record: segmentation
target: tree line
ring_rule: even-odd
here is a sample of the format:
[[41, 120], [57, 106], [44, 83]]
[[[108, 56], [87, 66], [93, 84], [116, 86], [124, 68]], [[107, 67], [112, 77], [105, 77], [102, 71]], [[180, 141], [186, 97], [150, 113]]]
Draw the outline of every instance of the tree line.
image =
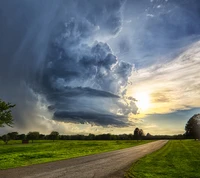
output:
[[59, 133], [57, 131], [53, 131], [48, 135], [41, 134], [37, 131], [33, 131], [35, 132], [30, 132], [27, 134], [18, 134], [18, 132], [11, 132], [0, 137], [0, 139], [2, 139], [7, 145], [8, 141], [13, 140], [22, 140], [22, 143], [29, 143], [27, 142], [32, 141], [32, 144], [34, 140], [50, 140], [54, 141], [58, 139], [59, 139]]
[[[194, 140], [200, 139], [200, 114], [195, 114], [190, 118], [186, 124], [185, 129], [185, 133], [183, 134], [175, 135], [171, 136], [167, 135], [150, 135], [152, 134], [148, 133], [145, 135], [142, 129], [136, 128], [135, 129], [132, 134], [126, 134], [114, 135], [109, 133], [105, 134], [95, 135], [96, 134], [82, 135], [79, 134], [75, 135], [58, 135], [60, 134], [56, 131], [52, 131], [49, 135], [40, 134], [38, 131], [30, 132], [27, 134], [18, 134], [18, 132], [12, 132], [4, 135], [0, 137], [3, 141], [7, 144], [9, 140], [21, 140], [25, 143], [30, 140], [33, 142], [35, 140], [52, 140], [54, 141], [58, 139], [61, 140], [140, 140], [147, 139], [145, 140], [153, 139], [157, 140], [158, 139], [196, 139]], [[12, 127], [13, 123], [13, 118], [11, 113], [11, 109], [16, 106], [8, 102], [7, 104], [5, 101], [0, 100], [0, 127], [4, 127], [6, 125]]]
[[[142, 131], [138, 128], [136, 128], [133, 133], [134, 134], [122, 134], [116, 135], [108, 133], [106, 134], [101, 134], [97, 135], [93, 134], [83, 135], [79, 134], [75, 135], [60, 135], [59, 132], [55, 131], [53, 131], [49, 134], [48, 135], [42, 134], [36, 131], [32, 132], [30, 132], [27, 134], [18, 134], [18, 132], [12, 132], [4, 135], [0, 137], [6, 144], [11, 140], [22, 140], [22, 143], [27, 143], [31, 142], [34, 143], [34, 141], [39, 140], [53, 140], [51, 141], [60, 140], [138, 140], [136, 141], [145, 140], [150, 140], [169, 139], [183, 139], [186, 137], [183, 135], [175, 135], [171, 136], [167, 135], [152, 135], [148, 133], [145, 135], [143, 131], [141, 132]], [[140, 130], [140, 132], [137, 131]]]

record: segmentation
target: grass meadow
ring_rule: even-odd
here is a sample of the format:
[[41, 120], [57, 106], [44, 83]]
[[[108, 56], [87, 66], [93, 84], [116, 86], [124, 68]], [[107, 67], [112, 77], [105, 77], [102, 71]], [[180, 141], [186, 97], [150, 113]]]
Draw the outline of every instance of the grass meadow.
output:
[[165, 146], [158, 151], [146, 156], [135, 163], [134, 163], [130, 169], [127, 173], [125, 177], [130, 178], [200, 178], [200, 141], [190, 140], [173, 140], [168, 142]]
[[77, 157], [105, 152], [126, 148], [151, 142], [145, 140], [141, 141], [129, 140], [125, 141], [121, 140], [109, 141], [76, 141], [70, 140], [62, 141], [58, 140], [54, 142], [47, 140], [41, 140], [43, 141], [38, 140], [33, 143], [25, 144], [21, 144], [21, 141], [9, 141], [7, 146], [3, 141], [0, 140], [0, 169], [5, 169], [23, 166], [54, 161], [59, 160], [72, 158]]

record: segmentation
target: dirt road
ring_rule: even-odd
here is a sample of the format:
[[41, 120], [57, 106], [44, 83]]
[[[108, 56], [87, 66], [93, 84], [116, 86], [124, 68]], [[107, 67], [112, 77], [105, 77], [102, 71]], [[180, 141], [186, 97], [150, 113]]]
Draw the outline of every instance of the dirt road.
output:
[[124, 173], [131, 165], [135, 161], [144, 156], [157, 150], [163, 146], [167, 143], [167, 141], [161, 140], [134, 147], [115, 151], [77, 158], [59, 161], [54, 162], [23, 167], [5, 170], [0, 170], [0, 178], [103, 178], [101, 177], [108, 178], [119, 178], [123, 177]]

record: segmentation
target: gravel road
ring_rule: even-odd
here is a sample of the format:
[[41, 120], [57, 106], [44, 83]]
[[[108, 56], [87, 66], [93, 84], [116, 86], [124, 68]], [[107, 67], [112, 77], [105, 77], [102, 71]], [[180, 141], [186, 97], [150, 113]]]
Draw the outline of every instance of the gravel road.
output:
[[142, 157], [159, 149], [167, 143], [166, 139], [157, 141], [138, 146], [133, 147], [119, 150], [115, 151], [88, 156], [59, 161], [29, 166], [4, 170], [0, 170], [0, 178], [103, 178], [122, 178], [125, 172], [131, 165], [135, 161]]

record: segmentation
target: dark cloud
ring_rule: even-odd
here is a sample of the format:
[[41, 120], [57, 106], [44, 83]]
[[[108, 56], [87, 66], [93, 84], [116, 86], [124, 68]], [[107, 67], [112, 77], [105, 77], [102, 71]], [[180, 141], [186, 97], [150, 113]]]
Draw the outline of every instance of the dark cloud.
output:
[[[116, 0], [118, 1], [113, 0], [107, 1], [108, 0], [98, 1], [88, 0], [84, 0], [82, 1], [78, 1], [78, 6], [80, 10], [93, 25], [99, 26], [100, 30], [100, 33], [104, 35], [106, 34], [115, 35], [121, 30], [122, 24], [122, 8], [126, 0]], [[88, 12], [88, 8], [90, 9]]]
[[115, 126], [122, 127], [130, 125], [130, 124], [127, 119], [123, 116], [116, 115], [112, 114], [106, 114], [87, 112], [79, 112], [61, 111], [56, 111], [54, 114], [54, 119], [58, 121], [69, 122], [76, 123], [80, 123], [85, 124], [83, 123], [88, 123], [96, 125], [106, 126], [110, 125]]
[[[190, 37], [199, 34], [200, 2], [195, 0], [189, 1], [149, 1], [143, 0], [139, 1], [133, 0], [104, 0], [100, 1], [94, 0], [56, 0], [31, 1], [23, 0], [19, 1], [3, 0], [0, 3], [0, 58], [1, 62], [0, 69], [0, 92], [1, 98], [17, 104], [15, 115], [19, 128], [31, 127], [33, 122], [36, 127], [41, 123], [37, 120], [43, 116], [50, 119], [49, 112], [54, 119], [70, 122], [89, 122], [105, 126], [107, 125], [122, 126], [130, 124], [127, 119], [128, 115], [137, 113], [137, 109], [134, 98], [127, 98], [125, 89], [132, 71], [133, 63], [140, 64], [144, 66], [150, 64], [159, 58], [154, 57], [169, 52], [169, 49], [174, 49], [176, 45], [180, 47], [183, 38]], [[113, 48], [116, 53], [111, 50], [111, 43]], [[125, 33], [120, 33], [122, 29]]]
[[[62, 115], [62, 121], [66, 120], [66, 122], [73, 120], [73, 122], [84, 122], [103, 123], [106, 125], [106, 120], [109, 125], [119, 125], [122, 123], [127, 124], [126, 121], [115, 121], [115, 117], [117, 120], [117, 115], [112, 115], [114, 114], [108, 110], [114, 106], [116, 111], [121, 109], [119, 107], [124, 107], [119, 113], [124, 114], [123, 117], [127, 117], [131, 110], [127, 104], [120, 106], [116, 104], [120, 100], [121, 89], [127, 85], [128, 79], [132, 71], [132, 65], [122, 61], [118, 61], [116, 57], [107, 43], [99, 42], [94, 42], [93, 39], [98, 32], [98, 28], [96, 27], [96, 23], [93, 23], [85, 17], [77, 17], [71, 19], [65, 23], [60, 33], [51, 40], [44, 66], [43, 71], [39, 77], [41, 80], [36, 90], [41, 92], [47, 99], [50, 103], [49, 110], [54, 113], [54, 119]], [[93, 117], [90, 117], [92, 110], [96, 112], [102, 111], [102, 122], [100, 122], [101, 118], [92, 114]], [[110, 97], [113, 101], [100, 102], [100, 97], [105, 99]], [[73, 113], [78, 113], [78, 117], [73, 116], [70, 114], [73, 110]], [[103, 110], [101, 103], [105, 104], [105, 108]], [[90, 113], [90, 114], [82, 114], [85, 112]], [[111, 120], [109, 116], [114, 116]]]
[[[124, 126], [128, 124], [128, 112], [124, 115], [119, 116], [115, 113], [120, 109], [118, 103], [124, 98], [120, 98], [121, 91], [127, 84], [128, 78], [131, 74], [132, 69], [132, 65], [117, 59], [110, 47], [106, 42], [100, 42], [101, 37], [111, 38], [116, 36], [120, 31], [122, 27], [122, 11], [125, 1], [120, 0], [100, 1], [83, 0], [67, 1], [59, 0], [55, 2], [47, 0], [41, 1], [27, 1], [23, 0], [17, 3], [10, 1], [0, 2], [0, 17], [2, 25], [0, 32], [4, 34], [0, 43], [1, 47], [0, 54], [3, 59], [0, 69], [1, 76], [0, 81], [4, 86], [0, 90], [3, 94], [3, 98], [17, 104], [15, 115], [19, 128], [30, 127], [30, 121], [36, 125], [40, 124], [37, 118], [49, 117], [45, 112], [52, 114], [54, 120], [62, 119], [62, 121], [77, 123], [82, 122], [87, 122], [100, 125]], [[7, 89], [9, 86], [9, 92], [21, 97], [9, 97], [9, 95], [2, 91]], [[23, 83], [23, 87], [19, 87], [19, 83]], [[130, 106], [121, 104], [125, 108]], [[21, 88], [15, 91], [15, 87]], [[26, 110], [23, 111], [23, 105]]]
[[104, 91], [100, 90], [93, 89], [88, 87], [82, 88], [84, 87], [78, 87], [74, 88], [70, 87], [65, 87], [64, 92], [62, 93], [54, 93], [54, 95], [58, 95], [62, 94], [66, 97], [76, 97], [85, 96], [100, 97], [117, 98], [121, 98], [117, 95], [115, 95], [109, 92]]

